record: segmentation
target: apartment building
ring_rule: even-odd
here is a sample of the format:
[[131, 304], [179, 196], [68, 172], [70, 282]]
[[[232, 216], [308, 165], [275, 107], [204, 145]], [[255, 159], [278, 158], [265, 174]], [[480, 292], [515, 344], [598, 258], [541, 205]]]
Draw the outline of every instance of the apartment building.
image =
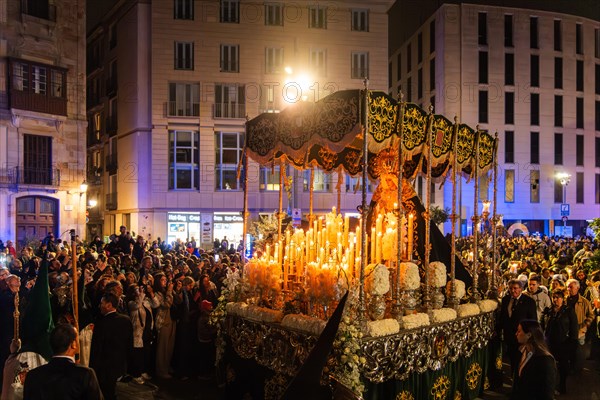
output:
[[62, 239], [69, 239], [68, 230], [73, 229], [80, 235], [85, 227], [85, 214], [87, 201], [85, 193], [85, 135], [87, 123], [85, 107], [85, 2], [81, 0], [66, 0], [59, 2], [46, 0], [0, 1], [0, 240], [14, 240], [17, 247], [44, 238], [49, 232]]
[[[171, 240], [193, 237], [206, 248], [227, 234], [230, 242], [242, 239], [243, 174], [247, 174], [249, 207], [253, 219], [261, 213], [272, 213], [279, 208], [279, 166], [261, 167], [251, 162], [237, 174], [244, 142], [245, 121], [265, 112], [273, 112], [315, 101], [336, 90], [363, 88], [363, 78], [368, 77], [370, 89], [387, 90], [388, 30], [387, 11], [394, 1], [355, 2], [349, 1], [310, 2], [306, 1], [252, 2], [243, 0], [205, 1], [168, 0], [159, 2], [119, 1], [88, 30], [88, 167], [89, 197], [97, 200], [98, 207], [90, 211], [88, 234], [110, 235], [122, 224], [137, 234]], [[291, 188], [285, 195], [283, 207], [307, 213], [309, 205], [308, 174], [287, 167], [284, 174], [293, 181]], [[316, 171], [314, 209], [317, 214], [328, 212], [337, 203], [337, 176]], [[356, 180], [345, 176], [340, 205], [343, 211], [355, 211], [360, 201], [360, 191], [355, 194]]]
[[[532, 232], [580, 235], [586, 233], [587, 220], [600, 216], [600, 9], [596, 3], [588, 1], [573, 2], [505, 1], [500, 4], [484, 1], [419, 2], [420, 8], [414, 8], [415, 2], [399, 0], [390, 12], [390, 52], [389, 67], [390, 93], [403, 92], [406, 100], [426, 106], [433, 103], [435, 112], [453, 118], [456, 114], [460, 121], [499, 135], [498, 159], [499, 165], [497, 208], [510, 232]], [[474, 183], [461, 180], [458, 189], [463, 234], [471, 233], [470, 219], [474, 211]], [[482, 208], [482, 201], [494, 198], [490, 173], [480, 181], [478, 206]], [[452, 186], [447, 184], [442, 188], [445, 206], [451, 208]]]

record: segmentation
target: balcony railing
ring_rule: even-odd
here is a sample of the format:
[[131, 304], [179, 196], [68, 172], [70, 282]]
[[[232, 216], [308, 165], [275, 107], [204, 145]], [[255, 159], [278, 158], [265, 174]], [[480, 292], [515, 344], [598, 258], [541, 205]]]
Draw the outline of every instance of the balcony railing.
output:
[[13, 108], [50, 114], [67, 116], [67, 98], [48, 96], [44, 94], [31, 93], [10, 89], [10, 107]]
[[117, 194], [115, 191], [114, 193], [110, 193], [106, 194], [106, 200], [105, 204], [107, 210], [113, 210], [117, 209]]
[[245, 108], [245, 104], [233, 103], [215, 103], [214, 106], [214, 118], [245, 118], [245, 114], [246, 112]]
[[200, 116], [200, 104], [197, 102], [175, 102], [171, 101], [167, 103], [166, 109], [167, 116], [172, 117], [196, 117]]
[[113, 115], [106, 118], [106, 130], [108, 133], [112, 133], [117, 131], [118, 126], [118, 122], [117, 115]]
[[118, 168], [118, 160], [117, 155], [118, 154], [114, 153], [107, 156], [106, 157], [106, 163], [105, 163], [107, 171], [112, 172], [116, 171]]
[[15, 167], [11, 168], [0, 168], [0, 185], [14, 185], [18, 184], [31, 185], [39, 185], [55, 187], [60, 186], [60, 170], [58, 169], [46, 168], [48, 169], [30, 168]]

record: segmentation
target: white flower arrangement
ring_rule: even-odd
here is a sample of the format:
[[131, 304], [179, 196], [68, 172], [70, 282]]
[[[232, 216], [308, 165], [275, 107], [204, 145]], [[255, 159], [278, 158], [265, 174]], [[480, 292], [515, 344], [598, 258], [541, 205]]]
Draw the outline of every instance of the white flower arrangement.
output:
[[303, 314], [289, 314], [284, 316], [281, 323], [283, 327], [287, 327], [293, 329], [299, 330], [316, 336], [320, 335], [326, 324], [326, 321], [313, 317], [308, 316]]
[[431, 322], [434, 323], [441, 323], [451, 321], [456, 319], [457, 317], [457, 312], [453, 309], [447, 308], [444, 308], [440, 309], [436, 309], [432, 310]]
[[429, 315], [425, 313], [418, 313], [414, 314], [407, 315], [402, 317], [403, 327], [405, 329], [413, 329], [421, 327], [430, 325]]
[[404, 262], [400, 264], [400, 283], [401, 287], [405, 290], [417, 290], [420, 286], [420, 279], [418, 267], [416, 264], [409, 262]]
[[[455, 279], [456, 295], [456, 299], [459, 300], [463, 298], [466, 294], [465, 282], [461, 281], [462, 280]], [[451, 291], [452, 287], [452, 281], [448, 281], [447, 285], [446, 286], [446, 294], [449, 299], [452, 295]]]
[[478, 305], [477, 304], [469, 303], [465, 303], [467, 304], [462, 304], [458, 306], [458, 317], [465, 317], [477, 315], [480, 313], [480, 309]]
[[390, 318], [376, 321], [367, 321], [367, 335], [373, 337], [377, 337], [390, 335], [398, 333], [400, 329], [399, 322], [395, 319], [388, 319]]
[[480, 309], [482, 313], [485, 313], [490, 312], [496, 310], [498, 307], [498, 302], [495, 300], [490, 299], [486, 299], [481, 301], [478, 303]]
[[279, 310], [274, 310], [253, 305], [249, 305], [247, 309], [247, 318], [253, 320], [260, 322], [267, 323], [281, 322], [283, 317], [283, 313]]
[[437, 287], [443, 287], [446, 285], [447, 277], [447, 268], [443, 263], [438, 261], [434, 261], [429, 264], [430, 270], [430, 286]]
[[368, 292], [373, 295], [383, 295], [387, 293], [390, 289], [390, 280], [389, 278], [390, 274], [386, 266], [382, 264], [370, 264], [367, 268], [367, 272], [366, 287]]

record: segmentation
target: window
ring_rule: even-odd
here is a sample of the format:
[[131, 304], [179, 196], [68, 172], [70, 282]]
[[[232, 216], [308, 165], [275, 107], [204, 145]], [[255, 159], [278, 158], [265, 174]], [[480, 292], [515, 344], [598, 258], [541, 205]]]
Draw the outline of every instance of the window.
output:
[[245, 118], [245, 88], [243, 85], [231, 84], [215, 84], [215, 105], [214, 114], [215, 118]]
[[539, 56], [537, 55], [531, 55], [530, 60], [530, 64], [531, 86], [533, 87], [539, 87]]
[[577, 172], [576, 175], [576, 203], [580, 204], [584, 203], [584, 173], [582, 172]]
[[116, 132], [118, 125], [118, 101], [117, 97], [109, 99], [108, 110], [107, 131]]
[[600, 137], [596, 137], [595, 140], [595, 166], [596, 168], [600, 168]]
[[242, 189], [241, 180], [237, 180], [237, 167], [243, 151], [244, 139], [243, 133], [235, 133], [217, 132], [215, 137], [216, 183], [216, 190], [238, 190]]
[[584, 127], [584, 99], [582, 98], [576, 98], [576, 128], [579, 129], [583, 129]]
[[31, 66], [30, 70], [31, 84], [31, 91], [36, 94], [46, 95], [47, 87], [47, 70], [45, 67], [35, 66]]
[[412, 48], [410, 42], [407, 46], [407, 65], [406, 72], [409, 73], [411, 72], [412, 64]]
[[505, 15], [504, 18], [504, 46], [507, 47], [513, 47], [513, 16], [511, 15]]
[[562, 127], [563, 125], [563, 97], [555, 94], [554, 99], [554, 126], [557, 127]]
[[505, 163], [514, 163], [514, 131], [505, 131]]
[[530, 125], [539, 126], [539, 94], [535, 93], [532, 93], [530, 97]]
[[530, 17], [530, 48], [533, 49], [537, 49], [539, 48], [538, 41], [538, 18], [536, 17]]
[[422, 62], [423, 50], [423, 45], [422, 34], [423, 33], [419, 32], [417, 38], [417, 64], [419, 64]]
[[175, 42], [175, 53], [174, 68], [177, 70], [194, 70], [194, 44], [187, 42]]
[[200, 84], [170, 82], [169, 85], [169, 92], [168, 115], [171, 116], [180, 116], [184, 117], [199, 116], [200, 90]]
[[514, 85], [514, 54], [512, 53], [506, 53], [505, 56], [505, 85], [510, 85], [510, 86]]
[[410, 102], [412, 101], [412, 79], [410, 76], [407, 80], [407, 89], [406, 87], [407, 93], [407, 101]]
[[554, 136], [554, 164], [557, 165], [563, 165], [563, 137], [562, 133], [555, 133]]
[[583, 166], [584, 164], [584, 136], [582, 135], [576, 135], [576, 165], [579, 166]]
[[505, 124], [514, 124], [514, 111], [515, 99], [514, 92], [505, 92]]
[[169, 189], [173, 190], [180, 189], [199, 189], [199, 133], [196, 131], [185, 131], [171, 130], [169, 133]]
[[[362, 192], [362, 176], [353, 177], [349, 175], [345, 175], [345, 191], [349, 193], [357, 193]], [[371, 194], [373, 190], [373, 186], [369, 179], [367, 181], [367, 192]]]
[[482, 84], [487, 84], [488, 82], [488, 52], [486, 51], [479, 51], [479, 83]]
[[[389, 62], [388, 65], [388, 88], [392, 86], [393, 78], [393, 67], [392, 62]], [[391, 90], [389, 94], [392, 95], [392, 94]]]
[[265, 3], [265, 25], [270, 26], [283, 26], [283, 10], [284, 8], [282, 4], [278, 3]]
[[478, 44], [481, 45], [487, 45], [487, 13], [483, 13], [481, 12], [479, 13], [478, 14]]
[[56, 8], [53, 1], [43, 0], [21, 0], [22, 8], [22, 13], [35, 17], [52, 21], [56, 21]]
[[369, 32], [369, 11], [366, 9], [352, 9], [351, 12], [351, 30], [354, 31]]
[[117, 24], [115, 23], [109, 27], [109, 48], [112, 49], [116, 47], [117, 43]]
[[326, 76], [326, 49], [311, 49], [310, 52], [309, 62], [312, 69], [316, 75], [321, 76]]
[[64, 72], [55, 70], [50, 70], [51, 77], [50, 84], [50, 97], [63, 98], [65, 97], [65, 93], [63, 92], [65, 84], [64, 80], [65, 76]]
[[600, 95], [600, 64], [595, 64], [595, 93], [596, 95]]
[[598, 28], [594, 30], [594, 52], [595, 58], [600, 58], [600, 28], [599, 30]]
[[220, 22], [227, 23], [239, 23], [239, 0], [220, 0]]
[[430, 59], [429, 74], [429, 89], [430, 91], [434, 91], [436, 87], [435, 84], [435, 78], [436, 74], [435, 65], [435, 58]]
[[21, 178], [23, 183], [27, 184], [44, 185], [51, 185], [53, 180], [52, 171], [52, 138], [48, 136], [25, 134], [23, 136], [23, 169]]
[[193, 20], [194, 18], [194, 0], [174, 0], [174, 19]]
[[9, 97], [11, 107], [33, 111], [62, 115], [66, 115], [66, 70], [48, 65], [37, 64], [22, 60], [10, 59], [8, 68], [11, 83], [10, 86], [11, 95]]
[[326, 29], [327, 27], [327, 7], [321, 6], [309, 6], [309, 28]]
[[579, 91], [583, 91], [584, 89], [584, 65], [583, 60], [576, 60], [576, 90]]
[[504, 184], [505, 188], [504, 195], [504, 202], [509, 203], [513, 203], [515, 200], [515, 190], [514, 186], [515, 180], [515, 171], [511, 169], [509, 170], [505, 170], [505, 175]]
[[264, 191], [279, 191], [280, 185], [280, 165], [276, 165], [272, 167], [260, 167], [259, 174], [259, 190]]
[[353, 52], [351, 62], [352, 63], [351, 70], [351, 79], [360, 79], [365, 78], [369, 76], [369, 58], [367, 52]]
[[555, 178], [554, 181], [554, 203], [561, 203], [566, 202], [566, 184], [564, 188], [559, 179]]
[[[400, 81], [402, 76], [402, 62], [401, 53], [400, 51], [397, 55], [397, 61], [396, 65], [397, 69], [397, 81]], [[600, 68], [597, 68], [598, 71], [600, 71]]]
[[539, 164], [539, 132], [531, 132], [530, 135], [530, 163], [533, 164]]
[[562, 89], [563, 87], [563, 62], [562, 58], [556, 57], [554, 61], [554, 73], [555, 71], [554, 78], [554, 88], [557, 89]]
[[596, 204], [600, 204], [600, 174], [595, 174], [595, 202]]
[[435, 26], [436, 22], [435, 19], [430, 22], [429, 38], [430, 42], [430, 53], [433, 53], [435, 50], [435, 45], [436, 39], [435, 41], [436, 31]]
[[265, 67], [266, 73], [281, 73], [283, 69], [283, 48], [265, 48]]
[[[318, 192], [329, 192], [331, 189], [331, 175], [326, 173], [322, 170], [318, 168], [314, 168], [313, 187], [313, 191]], [[310, 191], [310, 179], [311, 171], [306, 169], [303, 173], [303, 190], [307, 192]]]
[[540, 202], [540, 198], [539, 194], [540, 190], [540, 171], [538, 170], [531, 170], [530, 173], [530, 203], [538, 203]]
[[562, 51], [562, 40], [561, 35], [562, 31], [561, 26], [561, 21], [559, 20], [554, 20], [554, 50], [557, 51]]
[[220, 68], [221, 72], [239, 72], [239, 45], [220, 45], [220, 52], [221, 56], [220, 61]]
[[578, 23], [576, 25], [576, 54], [581, 55], [583, 54], [583, 41], [582, 24]]
[[600, 101], [596, 100], [595, 103], [595, 129], [596, 131], [600, 131]]
[[417, 99], [419, 99], [420, 100], [423, 96], [423, 87], [422, 70], [423, 69], [419, 68], [417, 74]]
[[480, 89], [479, 94], [479, 123], [487, 123], [488, 121], [488, 92]]

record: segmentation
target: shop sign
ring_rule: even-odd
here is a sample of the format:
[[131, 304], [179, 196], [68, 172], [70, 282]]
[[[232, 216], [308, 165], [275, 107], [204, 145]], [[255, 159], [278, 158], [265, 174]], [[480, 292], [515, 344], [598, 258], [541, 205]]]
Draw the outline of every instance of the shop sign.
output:
[[186, 214], [172, 213], [168, 213], [168, 221], [171, 222], [192, 222], [199, 223], [200, 221], [200, 214]]

